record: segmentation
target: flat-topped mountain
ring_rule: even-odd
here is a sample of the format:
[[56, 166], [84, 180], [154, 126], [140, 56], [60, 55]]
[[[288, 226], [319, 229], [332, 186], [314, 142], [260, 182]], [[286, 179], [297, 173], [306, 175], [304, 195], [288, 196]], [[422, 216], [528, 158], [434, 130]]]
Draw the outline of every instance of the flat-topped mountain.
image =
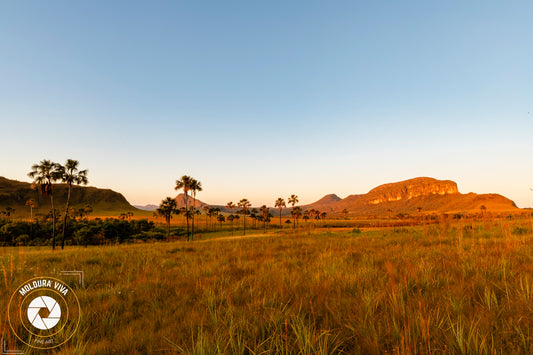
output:
[[420, 207], [424, 212], [457, 212], [478, 211], [484, 205], [488, 211], [509, 211], [518, 209], [514, 202], [498, 194], [477, 194], [473, 193], [461, 194], [455, 182], [448, 180], [439, 180], [427, 177], [420, 177], [399, 182], [381, 185], [371, 190], [367, 194], [352, 195], [337, 201], [332, 200], [328, 203], [324, 203], [327, 196], [309, 205], [302, 206], [307, 209], [313, 208], [328, 212], [339, 213], [345, 209], [352, 215], [387, 215], [390, 209], [393, 213], [416, 213]]
[[368, 204], [379, 204], [385, 202], [408, 200], [419, 196], [442, 195], [454, 195], [459, 193], [456, 182], [448, 180], [437, 180], [433, 178], [424, 177], [420, 177], [400, 182], [384, 184], [377, 187], [369, 191], [366, 195], [369, 199]]

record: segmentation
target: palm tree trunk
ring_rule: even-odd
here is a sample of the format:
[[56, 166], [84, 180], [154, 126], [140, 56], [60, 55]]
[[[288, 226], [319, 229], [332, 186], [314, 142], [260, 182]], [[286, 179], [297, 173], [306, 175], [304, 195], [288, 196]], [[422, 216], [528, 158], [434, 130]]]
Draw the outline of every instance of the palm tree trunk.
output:
[[243, 213], [243, 235], [245, 235], [246, 230], [245, 225], [246, 227], [245, 222], [245, 213]]
[[167, 239], [170, 235], [170, 218], [167, 217], [168, 230], [167, 235]]
[[188, 242], [190, 237], [189, 230], [189, 219], [188, 202], [188, 197], [187, 192], [185, 192], [184, 196], [186, 208], [186, 214], [185, 212], [186, 220], [186, 226], [187, 236], [187, 240]]
[[53, 251], [55, 248], [55, 212], [53, 199], [53, 195], [52, 193], [50, 194], [52, 213], [53, 225], [52, 236], [53, 242], [52, 240]]
[[61, 249], [64, 249], [65, 237], [66, 229], [66, 225], [68, 214], [69, 205], [71, 192], [71, 184], [68, 184], [68, 191], [67, 198], [66, 207], [63, 224], [62, 236]]
[[279, 208], [279, 214], [280, 224], [280, 228], [282, 228], [281, 215], [281, 208]]
[[195, 211], [196, 200], [195, 198], [196, 192], [197, 191], [193, 190], [193, 210], [194, 212], [192, 214], [192, 226], [191, 239], [194, 240], [194, 229]]

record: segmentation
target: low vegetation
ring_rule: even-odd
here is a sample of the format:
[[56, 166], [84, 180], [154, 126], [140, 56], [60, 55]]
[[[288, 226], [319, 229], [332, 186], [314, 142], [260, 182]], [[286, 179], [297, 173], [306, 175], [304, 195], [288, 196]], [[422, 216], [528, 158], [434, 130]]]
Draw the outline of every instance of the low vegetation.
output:
[[[51, 275], [61, 270], [84, 269], [86, 287], [77, 289], [83, 311], [82, 323], [74, 338], [55, 352], [64, 354], [171, 353], [200, 354], [330, 354], [334, 353], [367, 354], [458, 354], [533, 353], [533, 219], [524, 218], [466, 222], [462, 220], [412, 227], [370, 229], [317, 229], [309, 233], [293, 232], [291, 227], [256, 238], [220, 239], [155, 243], [148, 248], [143, 244], [88, 247], [67, 246], [64, 251], [27, 247], [0, 249], [0, 281], [4, 286], [0, 293], [0, 307], [5, 307], [11, 290], [25, 280], [36, 275]], [[2, 318], [2, 330], [7, 325]]]

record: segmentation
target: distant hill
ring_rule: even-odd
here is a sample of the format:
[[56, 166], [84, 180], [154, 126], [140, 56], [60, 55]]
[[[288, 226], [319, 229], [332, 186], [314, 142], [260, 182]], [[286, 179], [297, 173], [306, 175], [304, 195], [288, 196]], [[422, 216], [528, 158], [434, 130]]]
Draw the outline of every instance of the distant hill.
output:
[[309, 209], [313, 208], [328, 212], [339, 213], [345, 209], [352, 215], [387, 215], [389, 208], [394, 214], [401, 213], [416, 213], [419, 207], [425, 212], [458, 212], [479, 211], [482, 205], [486, 207], [488, 211], [507, 211], [518, 210], [516, 204], [511, 200], [499, 194], [478, 194], [472, 193], [464, 194], [460, 193], [455, 182], [448, 180], [439, 180], [427, 177], [421, 177], [399, 182], [381, 185], [371, 190], [367, 194], [351, 195], [343, 199], [337, 200], [329, 195], [313, 203], [302, 207]]
[[[43, 215], [49, 212], [51, 208], [50, 198], [46, 196], [42, 196], [39, 192], [31, 188], [31, 184], [27, 182], [22, 182], [0, 177], [0, 211], [9, 206], [16, 209], [14, 217], [24, 216], [29, 215], [29, 207], [25, 206], [25, 202], [30, 199], [35, 199], [37, 206], [33, 211], [35, 216]], [[81, 208], [89, 204], [93, 210], [93, 215], [97, 215], [100, 212], [134, 212], [139, 210], [129, 204], [122, 194], [109, 189], [100, 189], [95, 187], [79, 186], [72, 186], [71, 195], [71, 206], [74, 208]], [[54, 204], [56, 208], [61, 211], [66, 203], [68, 189], [66, 184], [54, 184]]]
[[152, 204], [148, 204], [146, 205], [133, 205], [133, 207], [134, 207], [141, 210], [148, 211], [155, 211], [159, 206]]
[[334, 194], [328, 194], [319, 200], [311, 204], [302, 206], [303, 209], [317, 209], [323, 212], [330, 212], [334, 211], [334, 210], [336, 203], [342, 200], [340, 197]]
[[[203, 202], [198, 199], [193, 199], [193, 197], [189, 195], [188, 198], [187, 203], [190, 208], [194, 205], [197, 209], [200, 209], [205, 206], [209, 205]], [[179, 208], [184, 207], [186, 206], [185, 201], [185, 196], [183, 193], [179, 193], [174, 199], [176, 200], [177, 206]]]

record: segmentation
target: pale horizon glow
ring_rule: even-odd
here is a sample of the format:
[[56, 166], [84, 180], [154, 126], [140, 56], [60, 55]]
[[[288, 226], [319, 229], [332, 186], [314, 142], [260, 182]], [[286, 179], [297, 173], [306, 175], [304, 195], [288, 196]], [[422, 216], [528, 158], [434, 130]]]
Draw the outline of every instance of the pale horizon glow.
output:
[[532, 3], [526, 0], [507, 3], [494, 1], [444, 2], [413, 1], [398, 3], [327, 2], [171, 1], [143, 2], [139, 1], [35, 2], [25, 0], [0, 2], [0, 118], [2, 165], [0, 176], [27, 182], [31, 165], [45, 159], [63, 163], [69, 158], [79, 160], [81, 169], [89, 169], [89, 185], [121, 192], [134, 205], [157, 204], [167, 196], [176, 197], [175, 180], [187, 173], [202, 182], [204, 189], [197, 198], [213, 205], [248, 198], [254, 206], [273, 205], [276, 198], [298, 194], [301, 204], [309, 204], [332, 192], [343, 198], [352, 194], [362, 194], [379, 185], [424, 176], [457, 182], [460, 193], [498, 193], [513, 200], [520, 207], [533, 207], [533, 139], [533, 48], [530, 44], [533, 33]]

